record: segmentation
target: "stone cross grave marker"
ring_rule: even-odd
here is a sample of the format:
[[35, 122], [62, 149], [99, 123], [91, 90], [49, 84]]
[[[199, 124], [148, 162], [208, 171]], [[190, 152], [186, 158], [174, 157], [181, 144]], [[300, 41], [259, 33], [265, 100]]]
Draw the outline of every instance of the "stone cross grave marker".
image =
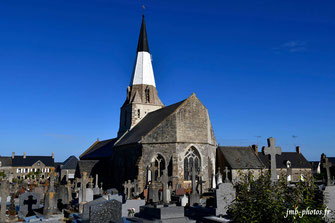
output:
[[196, 177], [195, 162], [193, 162], [192, 173], [192, 192], [190, 196], [190, 205], [198, 204], [200, 201], [200, 195], [197, 193], [196, 188]]
[[264, 155], [270, 155], [271, 163], [271, 179], [272, 183], [273, 183], [277, 182], [277, 178], [276, 163], [276, 155], [281, 155], [281, 147], [275, 147], [275, 138], [271, 137], [267, 139], [268, 145], [268, 147], [263, 147], [263, 151]]
[[196, 192], [196, 175], [195, 164], [193, 161], [192, 172], [191, 178], [192, 180], [192, 194], [195, 194]]
[[230, 171], [226, 165], [225, 170], [225, 183], [229, 183], [230, 181], [228, 177]]
[[1, 209], [0, 218], [0, 222], [5, 222], [6, 218], [7, 199], [7, 196], [8, 198], [10, 192], [9, 189], [10, 184], [9, 183], [7, 180], [2, 180], [4, 181], [1, 181], [0, 193], [1, 199]]
[[98, 174], [96, 174], [95, 183], [95, 188], [98, 188]]
[[132, 181], [132, 188], [134, 188], [133, 196], [136, 197], [140, 194], [139, 187], [139, 183], [137, 179], [135, 179], [133, 183]]
[[207, 182], [205, 181], [203, 181], [202, 178], [203, 174], [201, 173], [200, 172], [197, 176], [198, 178], [197, 185], [197, 189], [201, 196], [203, 193], [203, 184]]
[[330, 186], [331, 184], [330, 168], [331, 166], [332, 168], [332, 164], [324, 154], [323, 155], [324, 159], [323, 168], [327, 169], [326, 170], [327, 176], [327, 185]]
[[37, 204], [37, 200], [32, 198], [34, 197], [31, 194], [29, 197], [28, 195], [28, 200], [24, 200], [23, 204], [28, 206], [28, 212], [26, 216], [29, 217], [27, 216], [32, 216], [36, 214], [34, 213], [33, 209], [33, 205]]
[[167, 171], [167, 169], [165, 169], [163, 170], [163, 174], [160, 178], [159, 176], [159, 181], [162, 185], [163, 193], [163, 203], [168, 203], [167, 195], [168, 185], [169, 179]]
[[66, 189], [67, 187], [67, 191], [68, 195], [67, 193], [68, 197], [67, 200], [69, 204], [71, 203], [72, 199], [72, 185], [70, 180], [68, 180], [67, 182]]
[[133, 183], [132, 185], [131, 180], [127, 180], [129, 181], [125, 181], [124, 185], [123, 183], [124, 191], [125, 196], [126, 194], [126, 199], [131, 199], [131, 191], [133, 187]]

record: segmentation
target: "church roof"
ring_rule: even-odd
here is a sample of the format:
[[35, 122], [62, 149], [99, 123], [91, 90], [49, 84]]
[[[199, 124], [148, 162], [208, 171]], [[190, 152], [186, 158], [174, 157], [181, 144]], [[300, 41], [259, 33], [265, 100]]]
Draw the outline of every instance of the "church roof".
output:
[[257, 156], [251, 147], [223, 146], [219, 146], [219, 150], [223, 155], [225, 159], [228, 163], [231, 168], [234, 169], [259, 169], [264, 168], [264, 166], [260, 159]]
[[166, 118], [179, 108], [178, 107], [186, 100], [184, 100], [177, 103], [165, 107], [149, 113], [136, 125], [119, 140], [115, 145], [115, 146], [119, 146], [129, 144], [136, 143], [140, 142], [141, 138], [145, 136], [147, 134], [155, 127], [159, 124]]
[[110, 139], [101, 141], [97, 141], [87, 150], [83, 153], [80, 157], [81, 160], [86, 159], [95, 159], [112, 156], [113, 152], [113, 148], [115, 141], [116, 143], [117, 138], [112, 138], [114, 139]]
[[[309, 163], [301, 153], [293, 152], [282, 152], [282, 154], [280, 155], [276, 155], [276, 164], [277, 168], [287, 168], [286, 166], [286, 162], [289, 160], [291, 163], [291, 168], [312, 168], [311, 164]], [[270, 157], [269, 155], [265, 155], [261, 152], [257, 152], [259, 157], [262, 161], [264, 165], [268, 168], [270, 168], [271, 163], [270, 162]]]
[[148, 38], [147, 37], [146, 26], [144, 16], [143, 14], [141, 27], [139, 39], [138, 43], [137, 52], [143, 52], [141, 51], [149, 52]]

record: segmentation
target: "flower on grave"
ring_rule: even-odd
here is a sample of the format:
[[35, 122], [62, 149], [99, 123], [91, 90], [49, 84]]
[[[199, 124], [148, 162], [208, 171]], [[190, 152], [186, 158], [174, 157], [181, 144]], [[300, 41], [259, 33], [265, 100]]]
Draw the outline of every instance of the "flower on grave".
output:
[[132, 208], [128, 209], [128, 216], [134, 216], [135, 212], [135, 208]]

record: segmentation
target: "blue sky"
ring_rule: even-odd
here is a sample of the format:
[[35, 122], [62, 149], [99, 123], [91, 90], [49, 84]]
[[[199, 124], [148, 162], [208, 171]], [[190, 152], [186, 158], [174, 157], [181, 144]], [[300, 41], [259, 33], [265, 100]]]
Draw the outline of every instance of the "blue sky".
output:
[[145, 11], [150, 50], [152, 54], [157, 88], [161, 99], [166, 106], [186, 98], [194, 92], [208, 109], [217, 141], [221, 145], [249, 145], [257, 142], [256, 136], [260, 136], [259, 147], [264, 146], [267, 137], [274, 137], [283, 151], [294, 151], [294, 135], [306, 158], [310, 160], [318, 160], [322, 152], [335, 157], [335, 133], [335, 1], [201, 1], [197, 0], [187, 1], [111, 1], [107, 0], [85, 1], [62, 0], [54, 1], [21, 1], [13, 0], [0, 2], [0, 155], [10, 155], [13, 150], [18, 154], [48, 155], [55, 151], [57, 161], [62, 161], [72, 154], [78, 156], [98, 138], [105, 139], [115, 137], [118, 129], [120, 108], [126, 97], [126, 88], [129, 83], [136, 54], [137, 43], [141, 21], [142, 5], [146, 5]]

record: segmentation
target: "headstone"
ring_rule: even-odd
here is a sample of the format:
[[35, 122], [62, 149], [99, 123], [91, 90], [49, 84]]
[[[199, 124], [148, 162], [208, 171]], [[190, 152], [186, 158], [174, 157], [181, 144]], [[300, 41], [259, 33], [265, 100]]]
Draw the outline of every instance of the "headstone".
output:
[[167, 203], [169, 203], [171, 202], [171, 197], [172, 189], [171, 184], [168, 188], [168, 189], [166, 192], [167, 199], [166, 197]]
[[82, 218], [83, 221], [88, 221], [90, 218], [90, 207], [97, 204], [101, 203], [108, 200], [103, 197], [97, 199], [87, 203], [83, 205], [83, 209]]
[[131, 191], [133, 187], [133, 183], [132, 185], [131, 180], [127, 180], [129, 181], [125, 181], [125, 183], [123, 185], [124, 189], [124, 193], [126, 197], [126, 199], [131, 199], [132, 195]]
[[10, 185], [8, 181], [6, 180], [2, 180], [1, 183], [0, 190], [1, 204], [0, 221], [1, 222], [5, 222], [6, 220], [6, 215], [7, 203], [7, 199], [9, 195], [9, 189]]
[[163, 202], [164, 203], [168, 203], [167, 198], [168, 183], [169, 179], [168, 176], [167, 169], [165, 169], [163, 170], [163, 174], [159, 179], [159, 181], [162, 185]]
[[67, 200], [68, 204], [70, 204], [72, 200], [72, 186], [71, 181], [68, 180], [67, 183], [66, 187], [67, 191]]
[[225, 170], [225, 183], [230, 183], [229, 177], [229, 173], [230, 171], [226, 165]]
[[184, 194], [184, 196], [180, 198], [180, 200], [181, 206], [185, 207], [187, 205], [188, 201], [188, 197]]
[[197, 193], [196, 188], [196, 177], [195, 162], [193, 162], [192, 173], [192, 193], [190, 195], [190, 205], [192, 206], [196, 204], [199, 204], [200, 200], [200, 195]]
[[332, 164], [328, 159], [325, 154], [322, 154], [323, 162], [323, 168], [327, 169], [326, 170], [327, 178], [327, 186], [330, 186], [331, 184], [331, 180], [330, 167], [332, 167]]
[[326, 221], [329, 222], [335, 222], [335, 186], [326, 186], [324, 192], [324, 203], [328, 210], [330, 210], [330, 212], [327, 216], [326, 214]]
[[34, 215], [34, 211], [33, 210], [40, 208], [40, 198], [39, 194], [31, 192], [25, 192], [19, 196], [19, 214], [21, 217], [25, 217], [29, 215], [29, 216]]
[[106, 192], [108, 194], [112, 194], [110, 195], [117, 194], [118, 194], [118, 190], [115, 188], [110, 188], [112, 189], [107, 189]]
[[215, 191], [215, 201], [216, 211], [216, 215], [225, 215], [227, 214], [228, 206], [232, 203], [236, 196], [236, 192], [234, 188], [232, 183], [223, 183], [219, 185]]
[[218, 173], [216, 174], [217, 178], [216, 185], [217, 186], [223, 182], [222, 177], [221, 170], [220, 172], [220, 167], [218, 167]]
[[197, 186], [196, 185], [197, 190], [201, 196], [203, 193], [203, 184], [207, 182], [205, 181], [203, 181], [202, 178], [203, 174], [201, 173], [199, 173], [197, 177], [198, 177]]
[[277, 180], [276, 162], [276, 155], [281, 155], [281, 147], [275, 147], [275, 138], [271, 137], [267, 139], [268, 143], [268, 147], [263, 147], [263, 151], [264, 155], [270, 155], [271, 163], [271, 179], [272, 183], [273, 183], [277, 182], [278, 178]]
[[111, 200], [100, 203], [99, 203], [90, 207], [90, 218], [89, 222], [92, 223], [111, 222], [115, 222], [120, 220], [122, 215], [122, 203], [116, 200]]
[[83, 205], [87, 202], [86, 199], [86, 195], [87, 185], [88, 179], [87, 172], [84, 171], [82, 174], [81, 179], [81, 187], [79, 193], [79, 212], [82, 213], [83, 207]]
[[149, 219], [149, 221], [142, 220], [144, 221], [141, 222], [169, 222], [174, 223], [189, 222], [189, 218], [185, 217], [184, 211], [184, 207], [173, 205], [146, 205], [140, 207], [140, 211], [139, 216], [142, 219]]
[[144, 206], [145, 204], [145, 200], [126, 200], [126, 203], [122, 204], [122, 217], [127, 217], [128, 215], [129, 209], [133, 208], [135, 211], [135, 213], [138, 213], [140, 210], [140, 206]]
[[148, 201], [153, 202], [158, 202], [159, 200], [158, 188], [156, 184], [158, 183], [154, 182], [151, 182], [150, 186], [149, 184], [148, 193]]
[[286, 162], [287, 174], [287, 181], [289, 184], [292, 180], [292, 172], [291, 163], [288, 159]]
[[123, 202], [123, 197], [120, 195], [116, 194], [112, 195], [108, 194], [109, 195], [105, 195], [108, 197], [103, 196], [108, 200], [116, 200], [120, 202]]
[[40, 195], [40, 199], [43, 200], [44, 200], [45, 192], [45, 188], [41, 186], [38, 186], [34, 188], [32, 192], [38, 193]]
[[87, 188], [86, 193], [86, 202], [89, 202], [93, 200], [94, 196], [94, 194], [93, 189], [89, 188]]
[[51, 215], [56, 213], [57, 211], [57, 201], [55, 189], [54, 184], [55, 176], [56, 178], [54, 171], [52, 171], [50, 175], [49, 182], [49, 187], [47, 192], [45, 196], [43, 211], [44, 216], [47, 218]]

